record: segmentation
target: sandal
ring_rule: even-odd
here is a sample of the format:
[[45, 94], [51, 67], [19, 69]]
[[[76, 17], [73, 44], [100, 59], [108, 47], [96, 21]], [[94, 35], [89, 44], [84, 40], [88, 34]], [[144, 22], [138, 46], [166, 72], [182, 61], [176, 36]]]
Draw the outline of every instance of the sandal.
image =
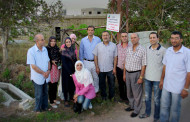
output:
[[142, 114], [138, 117], [141, 119], [149, 117], [151, 115], [147, 115], [146, 113]]
[[60, 101], [54, 100], [54, 103], [59, 104], [60, 104]]
[[52, 108], [57, 108], [57, 105], [53, 104], [50, 104]]
[[64, 102], [64, 106], [66, 107], [70, 107], [69, 103], [68, 102]]

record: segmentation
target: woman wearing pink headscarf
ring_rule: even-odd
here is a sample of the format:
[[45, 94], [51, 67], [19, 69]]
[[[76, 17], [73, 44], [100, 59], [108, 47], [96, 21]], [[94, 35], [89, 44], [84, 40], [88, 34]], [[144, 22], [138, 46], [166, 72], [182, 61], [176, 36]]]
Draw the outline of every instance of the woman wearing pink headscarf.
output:
[[[72, 41], [72, 47], [75, 51], [76, 56], [77, 58], [78, 49], [77, 51], [77, 46], [75, 45], [76, 39], [76, 35], [74, 34], [70, 34], [70, 37]], [[63, 50], [65, 45], [64, 43], [61, 47], [61, 50]]]

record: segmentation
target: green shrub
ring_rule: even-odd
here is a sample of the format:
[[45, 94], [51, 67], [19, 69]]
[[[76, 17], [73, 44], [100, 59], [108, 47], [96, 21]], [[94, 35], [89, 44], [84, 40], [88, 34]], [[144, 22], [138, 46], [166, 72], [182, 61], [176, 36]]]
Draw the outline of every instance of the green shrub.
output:
[[9, 79], [10, 77], [10, 73], [11, 73], [9, 69], [7, 67], [3, 73], [2, 72], [2, 77], [5, 79]]
[[24, 79], [24, 72], [20, 72], [17, 78], [17, 80], [15, 84], [15, 86], [21, 89], [23, 87], [22, 84], [22, 83]]
[[4, 96], [2, 92], [0, 92], [0, 103], [5, 102], [6, 98]]

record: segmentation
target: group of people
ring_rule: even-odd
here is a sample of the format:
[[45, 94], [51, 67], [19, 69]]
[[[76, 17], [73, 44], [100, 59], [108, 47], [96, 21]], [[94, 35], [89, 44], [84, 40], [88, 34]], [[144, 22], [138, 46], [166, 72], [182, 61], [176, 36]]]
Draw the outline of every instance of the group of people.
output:
[[[138, 117], [142, 119], [149, 117], [151, 113], [151, 105], [152, 89], [154, 89], [154, 120], [155, 122], [159, 121], [164, 122], [170, 121], [175, 122], [179, 121], [180, 115], [181, 98], [186, 98], [188, 95], [188, 91], [190, 83], [190, 50], [182, 45], [183, 37], [181, 33], [177, 31], [172, 32], [170, 39], [172, 46], [166, 50], [161, 44], [160, 46], [158, 34], [155, 32], [150, 33], [149, 38], [151, 45], [145, 48], [139, 44], [139, 35], [135, 33], [130, 34], [131, 43], [128, 42], [128, 32], [121, 32], [121, 41], [117, 45], [110, 41], [110, 35], [108, 31], [104, 31], [102, 34], [102, 40], [93, 34], [95, 30], [94, 26], [88, 26], [87, 31], [88, 35], [81, 40], [79, 52], [79, 59], [77, 62], [77, 55], [78, 51], [75, 43], [77, 35], [73, 34], [66, 38], [60, 49], [56, 44], [56, 38], [50, 36], [48, 46], [44, 48], [45, 41], [42, 34], [37, 34], [33, 40], [37, 43], [27, 51], [27, 64], [30, 64], [31, 72], [31, 80], [33, 81], [35, 90], [35, 111], [38, 112], [48, 109], [48, 93], [47, 82], [49, 85], [49, 98], [50, 104], [53, 108], [57, 108], [57, 104], [60, 104], [60, 101], [56, 100], [57, 89], [60, 73], [62, 77], [62, 89], [64, 96], [64, 103], [65, 107], [70, 107], [69, 101], [73, 101], [79, 108], [80, 113], [82, 109], [86, 110], [92, 108], [91, 99], [95, 98], [97, 93], [100, 91], [102, 101], [109, 99], [114, 102], [115, 98], [115, 75], [118, 81], [120, 98], [122, 101], [129, 102], [129, 107], [125, 109], [128, 112], [133, 111], [130, 117], [136, 117], [140, 112], [142, 106], [143, 88], [143, 81], [145, 84], [145, 102], [146, 108], [145, 112]], [[108, 83], [109, 93], [107, 96], [106, 83], [106, 78]], [[61, 64], [62, 68], [60, 69], [57, 67]]]

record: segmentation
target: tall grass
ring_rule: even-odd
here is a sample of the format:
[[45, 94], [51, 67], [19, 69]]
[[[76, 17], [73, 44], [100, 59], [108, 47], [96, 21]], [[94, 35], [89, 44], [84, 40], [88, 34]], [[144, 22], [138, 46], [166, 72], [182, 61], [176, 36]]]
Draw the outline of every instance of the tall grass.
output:
[[[16, 64], [14, 63], [21, 64], [26, 64], [27, 52], [28, 49], [33, 45], [35, 44], [33, 43], [30, 43], [26, 44], [9, 44], [8, 47], [8, 57], [7, 64]], [[1, 46], [0, 44], [0, 62], [2, 62], [3, 58], [2, 44]]]
[[[27, 54], [28, 49], [34, 45], [36, 43], [32, 42], [31, 43], [15, 44], [9, 44], [8, 47], [8, 59], [7, 64], [16, 64], [14, 63], [20, 64], [24, 64], [24, 65], [26, 64]], [[2, 62], [3, 58], [3, 54], [2, 45], [0, 45], [0, 63]], [[47, 40], [45, 46], [49, 43], [48, 42]], [[60, 42], [58, 42], [58, 46], [60, 46]]]

